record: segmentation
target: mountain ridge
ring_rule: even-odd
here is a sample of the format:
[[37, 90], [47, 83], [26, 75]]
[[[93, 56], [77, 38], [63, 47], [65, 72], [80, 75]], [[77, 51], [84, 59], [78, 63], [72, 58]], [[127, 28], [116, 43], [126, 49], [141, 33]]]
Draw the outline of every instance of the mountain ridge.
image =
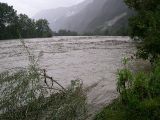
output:
[[[97, 29], [103, 30], [106, 29], [110, 31], [112, 28], [113, 26], [115, 30], [126, 26], [128, 22], [128, 15], [129, 17], [132, 13], [128, 8], [123, 1], [124, 0], [87, 0], [80, 3], [79, 4], [69, 7], [63, 7], [55, 9], [50, 9], [42, 11], [36, 14], [34, 18], [36, 19], [43, 18], [47, 19], [49, 22], [52, 29], [52, 30], [57, 31], [60, 29], [65, 29], [78, 32], [80, 33], [87, 32], [92, 32], [96, 30]], [[125, 22], [121, 21], [124, 20]], [[118, 28], [115, 27], [117, 26]]]

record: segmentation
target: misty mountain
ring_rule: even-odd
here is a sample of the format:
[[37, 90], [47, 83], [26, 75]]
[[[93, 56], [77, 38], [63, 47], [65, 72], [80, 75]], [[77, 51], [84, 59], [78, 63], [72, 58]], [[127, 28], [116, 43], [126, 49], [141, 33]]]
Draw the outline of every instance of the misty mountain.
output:
[[44, 10], [36, 14], [34, 18], [37, 19], [44, 18], [48, 20], [50, 24], [50, 27], [55, 31], [59, 30], [60, 29], [67, 29], [72, 31], [83, 32], [91, 32], [97, 30], [103, 31], [104, 30], [113, 31], [117, 31], [127, 26], [128, 20], [128, 16], [130, 16], [132, 12], [130, 11], [123, 1], [124, 0], [85, 0], [85, 1], [77, 5], [76, 5], [69, 7], [63, 7], [55, 9]]

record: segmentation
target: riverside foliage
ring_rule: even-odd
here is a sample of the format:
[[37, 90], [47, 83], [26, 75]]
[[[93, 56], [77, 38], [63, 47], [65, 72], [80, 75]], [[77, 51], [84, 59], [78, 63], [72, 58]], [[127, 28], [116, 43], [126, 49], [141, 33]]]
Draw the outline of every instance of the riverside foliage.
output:
[[154, 61], [159, 56], [160, 52], [160, 1], [158, 0], [124, 0], [128, 6], [136, 12], [135, 16], [131, 17], [129, 21], [130, 33], [131, 37], [135, 39], [134, 40], [138, 41], [137, 47], [138, 49], [138, 56], [145, 59], [149, 59], [152, 61]]
[[127, 66], [126, 63], [124, 68], [118, 71], [117, 80], [117, 90], [120, 94], [119, 98], [115, 100], [112, 104], [102, 110], [95, 118], [95, 120], [159, 120], [160, 118], [160, 69], [160, 62], [156, 62], [154, 67], [153, 68], [150, 73], [146, 73], [142, 71], [137, 73], [133, 73]]

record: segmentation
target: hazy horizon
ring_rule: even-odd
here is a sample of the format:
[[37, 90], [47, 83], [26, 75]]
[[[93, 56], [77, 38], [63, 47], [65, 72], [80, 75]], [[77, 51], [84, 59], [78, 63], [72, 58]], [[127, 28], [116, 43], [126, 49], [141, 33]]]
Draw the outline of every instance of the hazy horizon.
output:
[[13, 6], [15, 10], [17, 10], [18, 15], [20, 13], [22, 13], [28, 15], [29, 17], [33, 17], [36, 13], [42, 10], [47, 9], [62, 7], [66, 7], [74, 5], [79, 3], [85, 0], [44, 0], [46, 1], [42, 0], [0, 0], [0, 2], [7, 3], [9, 5]]

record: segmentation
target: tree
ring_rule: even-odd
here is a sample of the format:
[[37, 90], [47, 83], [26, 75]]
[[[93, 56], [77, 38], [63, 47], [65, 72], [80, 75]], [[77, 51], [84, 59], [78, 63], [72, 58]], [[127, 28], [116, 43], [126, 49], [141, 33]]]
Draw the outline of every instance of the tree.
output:
[[149, 60], [154, 61], [160, 54], [160, 0], [125, 0], [126, 4], [131, 8], [135, 10], [136, 12], [135, 16], [130, 19], [129, 22], [130, 30], [130, 34], [132, 38], [140, 43], [140, 44], [137, 45], [139, 58], [140, 57], [146, 59], [151, 59]]
[[60, 36], [77, 36], [79, 34], [77, 32], [63, 29], [62, 29], [58, 31], [57, 35]]
[[17, 33], [13, 32], [14, 33], [10, 32], [7, 31], [13, 31], [14, 28], [11, 29], [11, 26], [15, 26], [15, 22], [17, 19], [17, 14], [15, 10], [14, 10], [12, 6], [9, 6], [5, 3], [0, 3], [0, 39], [5, 39], [10, 37], [11, 36], [15, 36], [13, 35]]
[[52, 32], [50, 28], [49, 29], [49, 24], [47, 20], [45, 19], [40, 19], [36, 21], [36, 28], [37, 36], [40, 37], [51, 37], [52, 36]]
[[14, 10], [12, 6], [8, 6], [8, 4], [4, 3], [0, 3], [0, 40], [3, 39], [16, 39], [20, 37], [25, 38], [44, 37], [50, 37], [52, 36], [52, 32], [50, 28], [49, 29], [49, 24], [47, 20], [43, 19], [37, 20], [35, 23], [35, 20], [28, 17], [27, 15], [23, 14], [17, 15], [16, 11]]
[[22, 38], [31, 38], [36, 37], [36, 30], [35, 21], [31, 19], [26, 15], [25, 14], [22, 14], [18, 15], [18, 20], [17, 25], [19, 33], [20, 34]]

